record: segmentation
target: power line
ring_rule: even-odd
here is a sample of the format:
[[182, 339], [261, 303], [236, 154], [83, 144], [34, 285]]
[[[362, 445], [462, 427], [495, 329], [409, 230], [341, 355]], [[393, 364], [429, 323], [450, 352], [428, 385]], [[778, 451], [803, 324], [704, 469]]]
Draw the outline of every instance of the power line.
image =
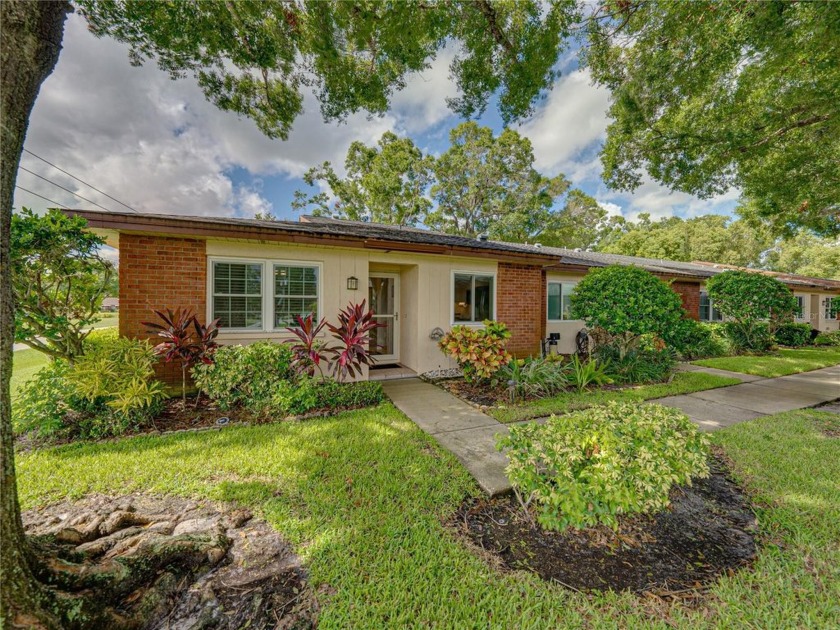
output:
[[76, 180], [94, 190], [134, 212], [138, 213], [139, 211], [129, 205], [110, 195], [61, 168], [27, 149], [24, 148], [23, 151]]
[[37, 177], [73, 195], [106, 211], [110, 212], [111, 210], [99, 204], [76, 193], [70, 189], [60, 185], [39, 174], [32, 171], [20, 165], [20, 169]]
[[16, 184], [15, 187], [20, 190], [40, 198], [51, 203], [60, 208], [67, 209], [67, 207], [44, 196], [29, 190], [20, 186]]

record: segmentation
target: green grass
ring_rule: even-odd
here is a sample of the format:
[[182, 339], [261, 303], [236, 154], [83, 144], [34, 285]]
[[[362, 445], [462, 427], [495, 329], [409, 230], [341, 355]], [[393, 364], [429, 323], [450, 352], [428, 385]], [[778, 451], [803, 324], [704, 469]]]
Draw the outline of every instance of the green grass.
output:
[[318, 420], [158, 437], [141, 437], [100, 444], [79, 444], [20, 455], [18, 462], [21, 501], [26, 509], [95, 492], [114, 494], [143, 491], [238, 501], [252, 507], [295, 544], [306, 565], [322, 606], [319, 622], [321, 629], [406, 627], [477, 628], [707, 628], [828, 627], [837, 618], [840, 556], [840, 463], [837, 442], [814, 431], [815, 412], [788, 413], [733, 427], [714, 435], [737, 463], [736, 471], [768, 506], [760, 511], [761, 532], [773, 542], [763, 550], [754, 571], [745, 571], [721, 579], [700, 607], [658, 604], [626, 594], [580, 595], [526, 573], [499, 573], [470, 551], [443, 525], [464, 498], [478, 491], [462, 467], [390, 404], [376, 408]]
[[725, 357], [693, 361], [697, 365], [766, 377], [771, 378], [823, 368], [840, 363], [840, 348], [830, 347], [826, 348], [782, 349], [770, 355]]
[[11, 393], [13, 400], [16, 396], [17, 392], [22, 385], [31, 378], [43, 367], [48, 363], [49, 359], [44, 353], [33, 349], [26, 349], [14, 352], [13, 359], [13, 368], [11, 380]]
[[741, 382], [738, 378], [723, 377], [697, 372], [677, 372], [671, 383], [654, 384], [611, 390], [596, 390], [579, 393], [575, 392], [565, 392], [556, 396], [543, 398], [514, 405], [490, 409], [488, 412], [501, 422], [508, 423], [570, 412], [613, 401], [628, 402], [636, 402], [733, 385]]
[[100, 315], [101, 319], [90, 327], [96, 329], [111, 327], [117, 327], [119, 323], [119, 313], [103, 313]]

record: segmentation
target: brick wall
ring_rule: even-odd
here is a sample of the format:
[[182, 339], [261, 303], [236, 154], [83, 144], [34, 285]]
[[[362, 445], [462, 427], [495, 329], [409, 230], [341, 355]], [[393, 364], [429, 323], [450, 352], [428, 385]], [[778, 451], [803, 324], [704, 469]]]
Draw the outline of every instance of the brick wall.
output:
[[497, 320], [506, 324], [513, 335], [506, 346], [514, 355], [522, 357], [530, 355], [539, 356], [541, 349], [541, 341], [545, 335], [546, 316], [545, 299], [546, 301], [545, 276], [540, 266], [517, 265], [508, 263], [499, 263], [497, 281]]
[[[206, 311], [206, 247], [204, 241], [191, 239], [121, 234], [119, 242], [120, 263], [119, 268], [120, 303], [119, 332], [121, 336], [137, 338], [149, 338], [141, 322], [157, 320], [151, 309], [186, 308], [193, 310], [203, 323]], [[158, 377], [168, 382], [180, 383], [180, 368], [173, 364], [165, 365], [161, 364], [158, 369]]]
[[683, 282], [676, 281], [671, 284], [671, 288], [680, 296], [683, 308], [685, 309], [689, 317], [699, 321], [700, 287], [699, 283]]

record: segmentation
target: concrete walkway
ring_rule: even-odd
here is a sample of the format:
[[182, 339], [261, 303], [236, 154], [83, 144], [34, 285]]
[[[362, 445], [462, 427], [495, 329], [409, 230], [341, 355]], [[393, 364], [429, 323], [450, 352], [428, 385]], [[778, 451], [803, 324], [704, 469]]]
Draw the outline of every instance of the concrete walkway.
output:
[[[504, 471], [508, 459], [495, 449], [496, 435], [507, 433], [508, 427], [440, 388], [415, 378], [382, 382], [383, 389], [396, 406], [420, 427], [456, 456], [488, 495], [495, 496], [510, 491], [511, 487]], [[699, 371], [740, 378], [743, 384], [689, 394], [658, 399], [649, 402], [681, 409], [704, 430], [710, 431], [762, 416], [818, 405], [840, 397], [840, 365], [810, 372], [770, 379], [696, 366], [683, 366], [684, 370]]]
[[742, 379], [743, 384], [653, 400], [652, 402], [681, 409], [704, 430], [710, 431], [762, 416], [815, 406], [835, 399], [840, 398], [840, 364], [814, 371], [774, 378], [767, 378], [697, 366], [683, 366], [686, 371], [699, 371]]
[[454, 454], [488, 495], [494, 496], [508, 492], [511, 486], [504, 471], [508, 459], [495, 448], [495, 435], [507, 433], [508, 427], [435, 385], [414, 378], [382, 382], [383, 389], [395, 406], [415, 422], [418, 426], [437, 440], [439, 444]]

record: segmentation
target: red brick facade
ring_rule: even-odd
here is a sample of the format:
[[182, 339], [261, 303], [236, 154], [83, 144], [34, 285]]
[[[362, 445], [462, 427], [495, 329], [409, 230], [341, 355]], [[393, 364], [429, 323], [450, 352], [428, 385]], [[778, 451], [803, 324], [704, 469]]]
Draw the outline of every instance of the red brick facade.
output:
[[673, 281], [671, 287], [680, 297], [682, 301], [682, 305], [691, 319], [699, 320], [700, 292], [700, 287], [699, 283]]
[[[192, 309], [204, 322], [206, 310], [206, 246], [203, 240], [127, 234], [121, 234], [119, 242], [120, 258], [119, 274], [120, 302], [119, 332], [122, 337], [147, 338], [142, 322], [157, 319], [151, 309], [180, 308]], [[161, 365], [157, 376], [168, 382], [180, 382], [180, 367], [172, 365]]]
[[514, 355], [522, 357], [530, 355], [539, 356], [541, 349], [541, 340], [545, 337], [546, 317], [545, 299], [546, 301], [545, 275], [541, 267], [499, 263], [497, 282], [497, 312], [496, 319], [506, 324], [512, 335], [507, 347]]

